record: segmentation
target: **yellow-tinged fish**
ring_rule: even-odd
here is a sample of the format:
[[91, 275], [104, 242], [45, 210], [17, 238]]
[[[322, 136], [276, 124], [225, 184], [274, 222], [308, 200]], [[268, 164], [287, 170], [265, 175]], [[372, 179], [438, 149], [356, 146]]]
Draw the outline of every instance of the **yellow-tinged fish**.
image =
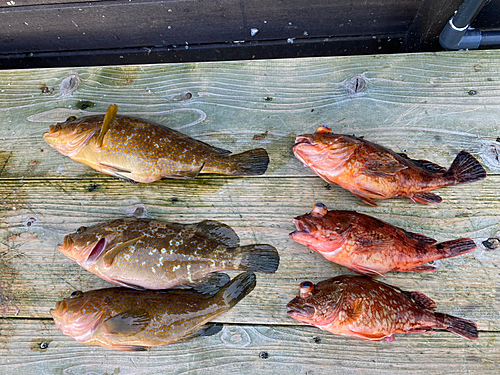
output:
[[164, 178], [186, 179], [195, 177], [200, 173], [220, 174], [233, 176], [248, 175], [263, 175], [267, 169], [269, 158], [266, 150], [260, 148], [233, 155], [230, 151], [211, 146], [167, 127], [144, 120], [125, 116], [117, 116], [117, 105], [111, 105], [105, 116], [89, 116], [78, 119], [70, 117], [65, 122], [50, 126], [49, 132], [43, 134], [43, 139], [52, 147], [64, 155], [104, 173], [132, 182], [148, 183]]
[[255, 275], [247, 272], [239, 275], [225, 285], [221, 285], [211, 294], [203, 294], [188, 290], [149, 291], [138, 291], [125, 288], [114, 288], [102, 289], [86, 292], [74, 292], [71, 297], [58, 302], [55, 309], [50, 310], [56, 325], [64, 334], [72, 337], [81, 343], [128, 351], [136, 351], [145, 350], [149, 347], [163, 345], [202, 336], [213, 335], [221, 330], [222, 324], [206, 324], [216, 317], [226, 312], [252, 291], [256, 284]]
[[74, 233], [65, 236], [63, 244], [58, 246], [58, 250], [78, 263], [87, 270], [114, 284], [134, 288], [165, 289], [180, 285], [190, 285], [203, 283], [210, 273], [227, 270], [240, 270], [256, 272], [272, 273], [277, 270], [279, 263], [279, 254], [273, 246], [262, 244], [240, 246], [237, 234], [228, 226], [220, 222], [208, 220], [193, 224], [182, 224], [148, 219], [124, 218], [87, 227], [81, 227]]

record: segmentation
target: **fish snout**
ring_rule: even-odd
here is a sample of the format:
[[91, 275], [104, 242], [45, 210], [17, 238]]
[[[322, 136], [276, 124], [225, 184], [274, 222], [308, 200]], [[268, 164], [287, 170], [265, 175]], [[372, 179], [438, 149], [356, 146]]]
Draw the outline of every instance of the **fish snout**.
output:
[[70, 236], [71, 235], [66, 235], [63, 240], [63, 245], [58, 245], [58, 250], [61, 252], [66, 253], [71, 251], [73, 247], [74, 243], [74, 242]]
[[298, 297], [296, 297], [296, 298], [287, 304], [287, 314], [292, 317], [296, 318], [297, 317], [308, 318], [312, 318], [315, 314], [316, 313], [316, 309], [312, 306], [308, 305], [303, 305], [298, 302]]
[[312, 135], [308, 134], [303, 134], [305, 135], [300, 135], [296, 137], [295, 142], [294, 148], [299, 145], [306, 144], [306, 145], [310, 145], [314, 144], [314, 140]]

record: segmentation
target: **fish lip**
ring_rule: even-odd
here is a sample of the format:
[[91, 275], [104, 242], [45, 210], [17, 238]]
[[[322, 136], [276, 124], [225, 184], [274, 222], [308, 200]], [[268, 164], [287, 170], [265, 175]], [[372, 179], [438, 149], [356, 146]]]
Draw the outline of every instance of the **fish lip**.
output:
[[[301, 218], [302, 217], [297, 217], [293, 219], [293, 222], [297, 230], [297, 232], [306, 233], [307, 234], [311, 233], [311, 227], [309, 224], [304, 222]], [[295, 233], [297, 233], [296, 232], [292, 232]]]
[[296, 137], [294, 147], [295, 147], [298, 145], [306, 144], [307, 145], [312, 145], [314, 144], [311, 138], [313, 137], [310, 135], [300, 135]]
[[292, 302], [288, 303], [286, 307], [287, 307], [287, 315], [294, 317], [299, 317], [310, 318], [315, 313], [310, 311], [312, 310], [310, 309], [316, 310], [312, 307], [308, 306], [302, 306], [292, 301]]

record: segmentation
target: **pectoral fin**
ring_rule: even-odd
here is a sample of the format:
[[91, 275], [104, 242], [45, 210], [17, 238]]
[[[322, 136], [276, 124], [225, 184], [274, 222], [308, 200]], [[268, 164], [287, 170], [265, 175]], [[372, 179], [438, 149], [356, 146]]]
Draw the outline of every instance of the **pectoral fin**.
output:
[[379, 341], [385, 338], [387, 334], [383, 333], [372, 333], [358, 332], [350, 330], [351, 334], [350, 336], [356, 337], [364, 340], [373, 341]]
[[113, 121], [117, 113], [118, 108], [117, 105], [110, 105], [105, 115], [102, 126], [100, 132], [98, 136], [97, 143], [98, 147], [102, 147], [102, 143], [105, 135], [108, 130], [110, 125]]
[[149, 323], [151, 319], [148, 312], [143, 309], [138, 308], [123, 312], [109, 319], [102, 324], [101, 328], [106, 335], [129, 336], [135, 335], [145, 329]]
[[128, 247], [133, 245], [138, 241], [143, 238], [144, 238], [144, 234], [143, 236], [138, 237], [117, 245], [111, 249], [105, 254], [103, 258], [104, 266], [108, 268], [111, 266], [114, 259], [119, 253], [123, 251]]

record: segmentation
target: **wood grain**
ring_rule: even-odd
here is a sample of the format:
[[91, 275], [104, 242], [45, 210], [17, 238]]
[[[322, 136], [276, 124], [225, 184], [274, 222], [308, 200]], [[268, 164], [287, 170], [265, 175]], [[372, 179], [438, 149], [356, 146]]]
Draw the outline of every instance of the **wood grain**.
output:
[[[481, 242], [500, 235], [499, 173], [500, 51], [431, 54], [163, 65], [0, 71], [0, 311], [2, 326], [0, 357], [6, 372], [84, 373], [88, 371], [134, 373], [134, 361], [142, 373], [206, 373], [218, 370], [232, 373], [275, 372], [284, 367], [291, 373], [357, 373], [424, 372], [439, 373], [444, 363], [451, 373], [493, 372], [500, 353], [496, 338], [500, 329], [500, 251], [486, 249]], [[89, 290], [109, 285], [57, 252], [56, 246], [65, 234], [79, 227], [134, 214], [139, 207], [145, 217], [188, 223], [209, 219], [221, 220], [235, 229], [243, 244], [268, 243], [279, 249], [281, 261], [277, 274], [258, 276], [256, 290], [216, 321], [229, 324], [221, 335], [154, 350], [150, 354], [128, 356], [99, 348], [83, 347], [54, 328], [48, 310], [74, 290]], [[447, 333], [398, 337], [395, 343], [370, 343], [336, 337], [298, 324], [286, 315], [286, 303], [296, 295], [299, 283], [307, 279], [314, 282], [347, 272], [287, 237], [294, 228], [292, 218], [310, 211], [318, 201], [333, 209], [350, 209], [369, 214], [392, 224], [443, 241], [470, 235], [479, 247], [471, 254], [438, 262], [438, 271], [432, 274], [390, 273], [385, 282], [409, 290], [423, 292], [436, 301], [439, 311], [474, 320], [480, 328], [480, 340], [472, 343]], [[263, 146], [270, 152], [270, 168], [264, 176], [248, 178], [205, 177], [187, 181], [163, 180], [152, 184], [132, 185], [103, 175], [54, 151], [40, 138], [49, 125], [73, 116], [104, 112], [110, 103], [118, 104], [119, 112], [153, 120], [211, 144], [236, 152]], [[313, 132], [319, 124], [331, 126], [335, 132], [360, 135], [414, 158], [424, 158], [448, 167], [460, 150], [467, 149], [484, 164], [489, 174], [485, 181], [437, 190], [444, 203], [430, 206], [418, 205], [403, 197], [379, 202], [379, 207], [368, 207], [349, 192], [325, 183], [295, 159], [290, 149], [297, 134]], [[37, 337], [53, 340], [45, 352], [27, 349]], [[83, 110], [76, 108], [82, 100], [95, 104]], [[322, 345], [311, 342], [313, 335], [321, 335]], [[261, 350], [270, 353], [266, 361], [258, 357]], [[227, 329], [238, 338], [226, 340]], [[14, 347], [24, 348], [13, 355]]]
[[0, 346], [0, 363], [4, 374], [22, 371], [26, 375], [45, 373], [60, 374], [144, 374], [201, 374], [222, 372], [226, 374], [249, 374], [257, 372], [264, 374], [284, 373], [289, 374], [383, 374], [387, 373], [410, 374], [440, 374], [445, 367], [447, 374], [467, 373], [496, 374], [499, 366], [498, 352], [500, 351], [498, 333], [485, 332], [477, 341], [466, 340], [445, 332], [421, 335], [397, 335], [395, 342], [367, 342], [350, 338], [340, 338], [313, 328], [226, 325], [221, 332], [213, 336], [195, 339], [187, 342], [153, 348], [147, 352], [135, 353], [124, 353], [98, 347], [85, 346], [62, 334], [50, 322], [6, 319], [1, 323], [2, 337], [9, 342]]

